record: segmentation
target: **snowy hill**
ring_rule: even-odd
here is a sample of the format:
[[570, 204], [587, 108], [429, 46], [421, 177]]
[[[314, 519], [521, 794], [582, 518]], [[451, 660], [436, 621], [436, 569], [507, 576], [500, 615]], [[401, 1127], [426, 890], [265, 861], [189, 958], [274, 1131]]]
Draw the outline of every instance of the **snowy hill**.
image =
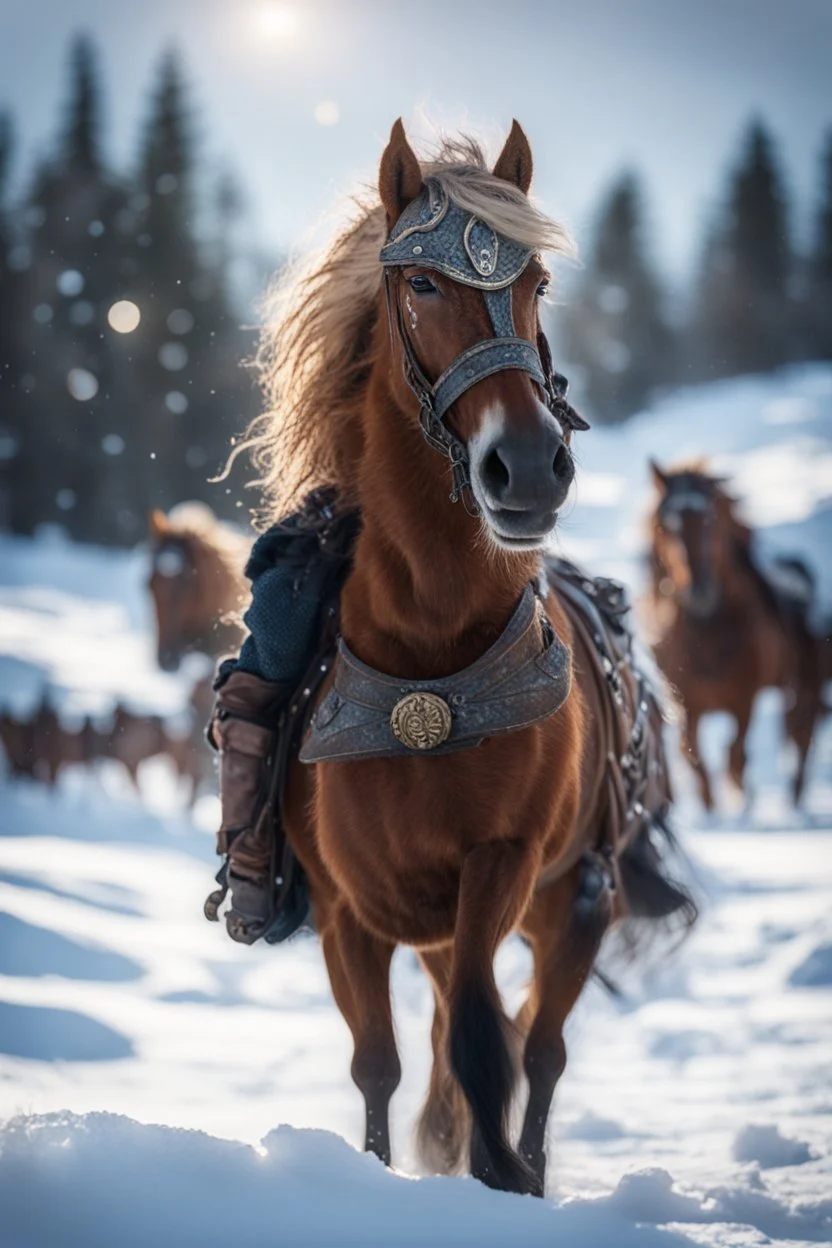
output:
[[[785, 802], [776, 695], [765, 695], [750, 743], [757, 794], [753, 813], [704, 822], [681, 763], [679, 824], [704, 910], [699, 929], [681, 950], [655, 958], [645, 977], [627, 973], [621, 1002], [591, 984], [568, 1027], [569, 1062], [551, 1119], [550, 1190], [546, 1202], [492, 1193], [471, 1180], [406, 1178], [416, 1173], [410, 1134], [429, 1070], [430, 993], [409, 951], [398, 952], [392, 978], [405, 1079], [393, 1102], [395, 1174], [357, 1152], [363, 1111], [349, 1076], [350, 1044], [313, 937], [276, 949], [237, 947], [200, 916], [215, 864], [210, 834], [216, 804], [206, 798], [190, 820], [166, 763], [148, 763], [137, 797], [113, 762], [63, 775], [56, 790], [0, 778], [0, 1120], [0, 1242], [3, 1248], [181, 1246], [230, 1241], [241, 1245], [400, 1244], [580, 1244], [584, 1248], [660, 1248], [695, 1243], [728, 1246], [832, 1242], [832, 1068], [832, 732], [827, 724], [814, 750], [806, 816], [794, 815]], [[765, 550], [793, 549], [811, 559], [832, 604], [832, 368], [812, 367], [677, 392], [625, 427], [581, 435], [579, 485], [557, 541], [565, 552], [638, 584], [643, 516], [649, 502], [647, 454], [666, 462], [704, 452], [734, 475]], [[64, 715], [105, 714], [116, 699], [169, 714], [183, 706], [189, 680], [166, 677], [154, 668], [142, 551], [129, 556], [77, 548], [56, 539], [32, 542], [0, 540], [0, 702], [23, 712], [48, 685]], [[499, 975], [509, 1008], [517, 1002], [529, 968], [525, 948], [510, 940], [498, 956]], [[725, 732], [716, 720], [708, 738], [717, 753]]]

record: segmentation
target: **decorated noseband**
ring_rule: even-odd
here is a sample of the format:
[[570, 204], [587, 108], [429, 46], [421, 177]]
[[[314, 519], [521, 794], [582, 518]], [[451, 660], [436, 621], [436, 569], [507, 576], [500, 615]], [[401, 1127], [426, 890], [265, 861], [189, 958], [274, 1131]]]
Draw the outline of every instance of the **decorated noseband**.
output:
[[[539, 386], [551, 411], [566, 429], [588, 429], [588, 425], [566, 401], [567, 379], [553, 370], [550, 347], [541, 330], [536, 343], [516, 335], [512, 309], [512, 284], [522, 275], [535, 251], [502, 235], [450, 199], [440, 181], [429, 177], [419, 197], [410, 203], [392, 229], [379, 257], [384, 268], [389, 322], [398, 329], [403, 349], [405, 379], [420, 403], [420, 422], [427, 442], [450, 458], [453, 474], [452, 502], [462, 497], [469, 513], [479, 513], [470, 488], [470, 466], [467, 448], [449, 429], [444, 419], [454, 402], [476, 383], [494, 374], [509, 369], [526, 371]], [[482, 291], [494, 334], [460, 353], [433, 384], [427, 379], [419, 363], [405, 325], [400, 300], [394, 300], [388, 276], [390, 269], [417, 266], [439, 271], [459, 283]]]

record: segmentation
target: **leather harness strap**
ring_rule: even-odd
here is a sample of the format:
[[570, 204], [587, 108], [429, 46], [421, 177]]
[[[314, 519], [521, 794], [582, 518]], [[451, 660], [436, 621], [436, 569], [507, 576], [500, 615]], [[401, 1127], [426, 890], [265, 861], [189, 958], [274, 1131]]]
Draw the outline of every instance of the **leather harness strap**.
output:
[[357, 659], [341, 638], [338, 647], [333, 687], [317, 708], [298, 756], [303, 763], [378, 757], [438, 755], [478, 745], [488, 737], [520, 729], [553, 715], [567, 699], [571, 685], [570, 653], [555, 634], [532, 585], [528, 586], [505, 630], [491, 648], [471, 666], [443, 679], [406, 681], [379, 672]]
[[[630, 608], [623, 585], [605, 578], [590, 579], [565, 560], [553, 559], [546, 561], [546, 575], [563, 606], [591, 664], [591, 671], [599, 696], [601, 742], [606, 757], [605, 770], [606, 807], [600, 843], [594, 846], [610, 863], [620, 857], [655, 817], [663, 818], [671, 802], [670, 780], [662, 740], [662, 711], [649, 679], [633, 652], [632, 635], [625, 621]], [[559, 863], [541, 877], [541, 887], [564, 872], [564, 865]]]

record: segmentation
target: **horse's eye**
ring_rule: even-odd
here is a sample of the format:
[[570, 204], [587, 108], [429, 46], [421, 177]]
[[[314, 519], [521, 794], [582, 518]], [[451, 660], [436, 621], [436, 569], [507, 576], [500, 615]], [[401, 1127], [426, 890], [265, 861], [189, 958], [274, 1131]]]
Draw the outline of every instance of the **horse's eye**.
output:
[[437, 289], [431, 280], [425, 274], [416, 274], [407, 279], [409, 285], [416, 293], [423, 294], [435, 293]]
[[550, 283], [548, 279], [545, 279], [539, 284], [536, 291], [536, 297], [543, 298], [549, 293], [550, 287]]

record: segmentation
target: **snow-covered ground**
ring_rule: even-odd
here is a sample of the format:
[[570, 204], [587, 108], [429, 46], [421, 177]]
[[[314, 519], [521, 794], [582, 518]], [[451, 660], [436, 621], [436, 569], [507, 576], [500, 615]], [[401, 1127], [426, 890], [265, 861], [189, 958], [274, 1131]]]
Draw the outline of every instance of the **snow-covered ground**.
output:
[[[777, 695], [765, 695], [752, 732], [754, 809], [705, 822], [680, 763], [678, 818], [704, 912], [699, 927], [681, 950], [656, 952], [644, 974], [625, 973], [620, 1002], [592, 984], [568, 1024], [569, 1061], [551, 1120], [549, 1199], [544, 1202], [492, 1193], [470, 1180], [418, 1179], [410, 1134], [428, 1073], [429, 992], [409, 951], [399, 951], [392, 976], [405, 1077], [392, 1107], [397, 1174], [357, 1152], [362, 1128], [361, 1100], [349, 1079], [349, 1035], [331, 999], [318, 944], [309, 936], [277, 949], [237, 947], [200, 915], [211, 882], [213, 798], [186, 815], [172, 771], [159, 759], [147, 764], [137, 798], [113, 762], [63, 775], [57, 790], [0, 780], [0, 1104], [0, 1243], [5, 1248], [90, 1245], [289, 1244], [564, 1244], [603, 1248], [701, 1243], [734, 1246], [832, 1242], [832, 731], [825, 726], [814, 749], [806, 814], [794, 815], [784, 796], [790, 757], [780, 749]], [[832, 369], [815, 367], [677, 393], [625, 428], [582, 435], [580, 486], [559, 540], [565, 552], [637, 584], [649, 452], [665, 462], [710, 450], [736, 478], [767, 552], [793, 548], [814, 562], [826, 604], [832, 600]], [[127, 558], [52, 541], [0, 543], [0, 701], [21, 713], [38, 702], [45, 684], [65, 715], [106, 714], [113, 699], [170, 713], [182, 705], [187, 684], [154, 670], [141, 552]], [[499, 955], [500, 978], [509, 1007], [518, 1000], [529, 968], [523, 946], [510, 940]], [[717, 718], [708, 727], [707, 754], [717, 762], [727, 727]]]

